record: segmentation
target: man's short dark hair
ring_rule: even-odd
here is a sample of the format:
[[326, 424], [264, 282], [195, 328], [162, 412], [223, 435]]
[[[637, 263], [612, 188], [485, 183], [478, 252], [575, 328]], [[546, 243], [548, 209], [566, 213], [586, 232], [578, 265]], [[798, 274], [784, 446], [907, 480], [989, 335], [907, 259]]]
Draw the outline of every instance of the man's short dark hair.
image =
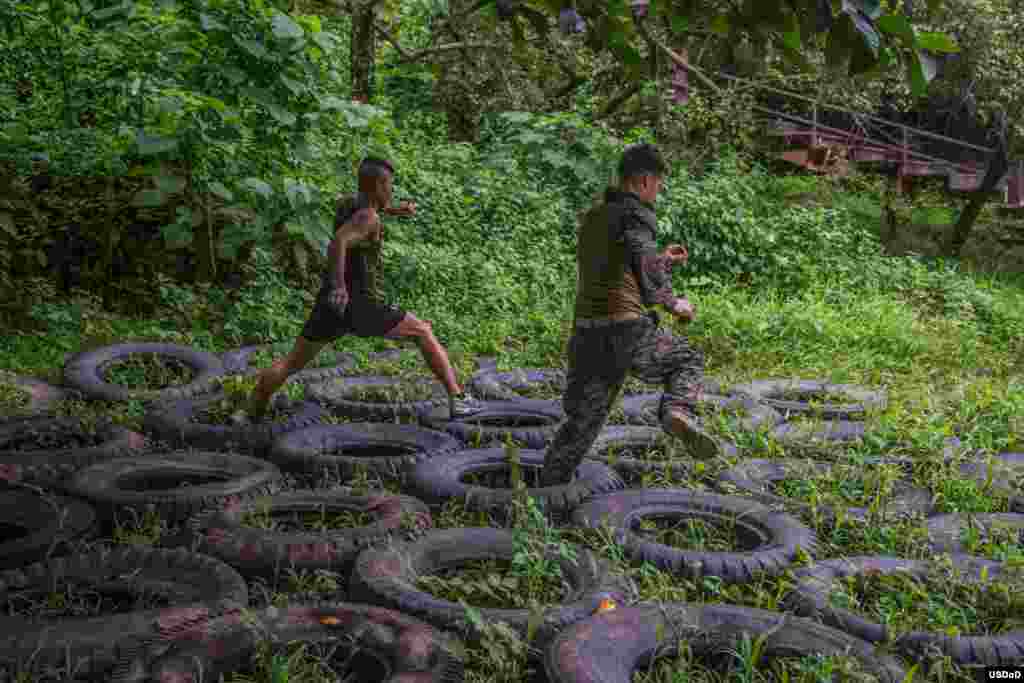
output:
[[368, 156], [361, 162], [358, 173], [361, 178], [374, 178], [389, 174], [394, 175], [394, 170], [392, 164], [387, 160], [377, 157]]
[[619, 166], [619, 176], [624, 180], [635, 176], [652, 175], [662, 177], [667, 174], [668, 168], [659, 150], [651, 144], [645, 143], [628, 147], [623, 154]]

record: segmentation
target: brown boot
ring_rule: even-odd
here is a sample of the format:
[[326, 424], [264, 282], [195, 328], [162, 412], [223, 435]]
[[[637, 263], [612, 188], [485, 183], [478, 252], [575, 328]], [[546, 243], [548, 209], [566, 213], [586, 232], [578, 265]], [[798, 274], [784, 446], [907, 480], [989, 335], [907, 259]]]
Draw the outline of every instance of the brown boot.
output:
[[662, 422], [663, 429], [669, 434], [682, 440], [692, 455], [697, 458], [704, 459], [712, 459], [724, 455], [723, 450], [716, 440], [703, 429], [695, 414], [688, 407], [670, 404], [665, 406]]

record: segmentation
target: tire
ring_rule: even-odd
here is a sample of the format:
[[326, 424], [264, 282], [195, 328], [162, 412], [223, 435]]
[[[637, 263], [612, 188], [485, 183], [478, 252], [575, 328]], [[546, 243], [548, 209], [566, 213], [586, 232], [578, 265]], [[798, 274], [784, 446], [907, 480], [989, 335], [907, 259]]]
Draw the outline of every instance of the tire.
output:
[[[802, 472], [802, 468], [807, 466], [807, 461], [794, 459], [758, 459], [743, 461], [718, 475], [720, 490], [727, 494], [735, 493], [732, 488], [738, 489], [765, 505], [809, 513], [812, 509], [810, 504], [800, 502], [771, 492], [771, 484], [784, 480]], [[931, 493], [926, 489], [904, 482], [899, 482], [894, 489], [894, 494], [884, 509], [888, 515], [903, 517], [917, 515], [928, 516], [933, 510]], [[845, 517], [862, 522], [868, 520], [869, 510], [864, 507], [846, 507]], [[833, 463], [815, 462], [810, 464], [819, 474], [826, 474], [834, 468]], [[836, 511], [828, 506], [820, 506], [818, 511], [828, 520], [836, 519]]]
[[566, 374], [564, 370], [558, 369], [519, 369], [507, 372], [499, 372], [495, 369], [491, 371], [478, 372], [468, 382], [470, 390], [481, 399], [499, 401], [512, 401], [526, 398], [517, 392], [527, 389], [535, 385], [549, 385], [558, 388], [559, 392], [564, 392], [566, 384]]
[[[885, 392], [851, 384], [835, 384], [819, 381], [788, 379], [766, 379], [733, 386], [732, 392], [745, 394], [766, 404], [787, 417], [794, 415], [815, 415], [827, 420], [863, 420], [867, 412], [883, 410], [887, 404], [887, 396]], [[783, 400], [775, 397], [793, 391], [814, 395], [837, 394], [849, 397], [849, 403], [841, 404], [827, 403], [817, 407], [812, 407], [809, 401]]]
[[[496, 559], [511, 560], [515, 552], [514, 534], [508, 530], [489, 528], [457, 528], [434, 531], [416, 542], [387, 549], [368, 549], [357, 557], [350, 582], [350, 596], [353, 601], [384, 606], [422, 619], [439, 628], [477, 636], [478, 630], [468, 621], [466, 607], [434, 597], [415, 586], [416, 578], [466, 561]], [[577, 547], [576, 563], [554, 553], [549, 557], [558, 563], [571, 588], [563, 603], [546, 609], [536, 632], [537, 642], [544, 642], [560, 629], [592, 614], [606, 598], [622, 604], [627, 596], [625, 585], [611, 573], [609, 564], [583, 548]], [[479, 614], [485, 622], [505, 622], [522, 635], [527, 635], [530, 613], [528, 609], [495, 609], [479, 608]]]
[[[652, 447], [672, 444], [674, 440], [659, 427], [647, 427], [614, 425], [605, 427], [598, 436], [586, 457], [605, 463], [631, 482], [648, 473], [666, 472], [673, 477], [686, 477], [692, 474], [697, 461], [691, 458], [677, 458], [662, 460], [631, 457], [629, 453], [639, 454]], [[734, 457], [738, 455], [738, 450], [734, 444], [719, 441], [723, 447], [725, 457]], [[628, 455], [619, 455], [623, 451]]]
[[[786, 600], [787, 606], [802, 615], [819, 619], [828, 625], [852, 634], [870, 642], [883, 642], [890, 639], [890, 633], [885, 625], [870, 621], [852, 612], [830, 606], [827, 598], [834, 580], [868, 571], [875, 571], [888, 574], [903, 570], [919, 576], [928, 571], [927, 562], [885, 557], [861, 556], [851, 558], [825, 561], [795, 573], [797, 584]], [[1018, 664], [1024, 660], [1024, 629], [993, 636], [968, 636], [952, 637], [942, 633], [917, 631], [906, 633], [895, 639], [896, 650], [927, 663], [938, 657], [949, 656], [954, 663], [962, 665], [989, 665]], [[1002, 570], [1002, 564], [965, 556], [952, 557], [953, 565], [972, 580], [981, 582], [981, 574], [984, 570], [990, 578], [997, 578]]]
[[[623, 547], [628, 556], [638, 562], [648, 561], [663, 570], [693, 578], [716, 576], [726, 583], [741, 583], [751, 581], [756, 575], [774, 576], [784, 571], [795, 558], [799, 549], [813, 556], [817, 546], [816, 534], [793, 517], [778, 513], [749, 499], [695, 493], [679, 489], [641, 489], [620, 492], [598, 497], [577, 508], [572, 515], [573, 522], [586, 528], [599, 529], [606, 522], [612, 527], [616, 544]], [[722, 552], [688, 551], [645, 540], [633, 531], [643, 517], [676, 516], [694, 517], [713, 522], [722, 522], [735, 517], [737, 536], [746, 540], [750, 550]]]
[[[1019, 487], [1014, 486], [1012, 482], [1018, 479], [1024, 471], [1024, 453], [1010, 452], [1004, 452], [994, 456], [992, 464], [992, 488], [1009, 496], [1009, 508], [1012, 513], [1024, 513], [1024, 495]], [[988, 477], [988, 460], [979, 461], [962, 464], [960, 468], [961, 476], [972, 479], [980, 484], [985, 484]]]
[[829, 443], [844, 443], [858, 441], [862, 439], [866, 431], [864, 422], [840, 420], [827, 420], [823, 424], [807, 423], [801, 424], [788, 422], [776, 426], [771, 433], [772, 438], [785, 445], [798, 447], [803, 446], [813, 447]]
[[[772, 428], [785, 421], [781, 413], [753, 399], [738, 395], [725, 395], [705, 393], [698, 409], [703, 409], [713, 415], [719, 412], [740, 409], [744, 410], [748, 415], [736, 421], [736, 425], [740, 430], [756, 432], [764, 428]], [[627, 423], [634, 425], [659, 426], [658, 412], [662, 393], [652, 393], [623, 397], [623, 409]]]
[[84, 502], [70, 498], [56, 497], [43, 497], [26, 490], [12, 489], [0, 489], [0, 523], [4, 538], [0, 543], [0, 569], [11, 569], [30, 564], [45, 557], [51, 547], [57, 548], [68, 542], [85, 536], [94, 529], [96, 514], [92, 507]]
[[[226, 374], [223, 363], [213, 354], [184, 345], [157, 343], [125, 343], [98, 348], [77, 354], [69, 360], [64, 369], [64, 380], [67, 385], [79, 391], [89, 399], [118, 402], [136, 400], [144, 402], [173, 400], [192, 397], [212, 391], [215, 386], [214, 380]], [[188, 366], [197, 373], [195, 378], [185, 385], [156, 389], [131, 389], [107, 382], [104, 378], [104, 372], [107, 365], [134, 354], [155, 354], [176, 360]]]
[[[149, 446], [143, 435], [108, 422], [102, 422], [93, 427], [76, 418], [51, 418], [43, 417], [14, 421], [0, 425], [0, 462], [7, 472], [6, 478], [43, 485], [54, 484], [77, 470], [95, 463], [142, 452]], [[90, 445], [68, 448], [54, 448], [54, 437], [71, 436]]]
[[417, 418], [426, 411], [444, 404], [444, 409], [447, 415], [447, 394], [442, 384], [432, 379], [414, 380], [418, 384], [431, 385], [435, 395], [429, 400], [380, 403], [354, 400], [347, 398], [364, 386], [381, 386], [396, 387], [410, 383], [413, 380], [391, 377], [361, 376], [359, 377], [343, 377], [320, 383], [307, 385], [306, 399], [327, 407], [332, 415], [363, 420], [380, 421], [394, 420], [398, 418]]
[[[354, 355], [323, 348], [314, 362], [322, 362], [321, 366], [301, 370], [290, 376], [287, 381], [291, 383], [303, 383], [323, 381], [349, 373], [355, 365]], [[275, 344], [251, 345], [225, 352], [220, 357], [228, 374], [250, 377], [258, 374], [260, 369], [250, 364], [250, 360], [254, 354], [260, 351], [278, 349], [282, 346], [289, 346], [288, 350], [279, 351], [283, 358], [290, 350], [290, 342], [286, 342], [281, 345]]]
[[966, 549], [961, 541], [961, 532], [970, 525], [980, 527], [981, 535], [988, 535], [991, 529], [996, 526], [1011, 527], [1024, 537], [1024, 515], [1011, 513], [991, 513], [987, 514], [946, 514], [934, 516], [927, 520], [928, 535], [932, 552], [956, 555], [967, 554]]
[[[408, 484], [413, 495], [429, 503], [440, 505], [450, 499], [459, 500], [467, 510], [488, 512], [502, 516], [512, 505], [516, 494], [512, 488], [492, 488], [465, 483], [460, 479], [469, 474], [508, 470], [505, 448], [488, 448], [461, 451], [420, 462], [410, 473]], [[585, 461], [576, 468], [574, 480], [569, 484], [550, 487], [527, 488], [528, 492], [545, 512], [556, 516], [565, 515], [582, 502], [598, 494], [621, 489], [623, 484], [613, 471], [601, 463]], [[544, 463], [544, 451], [520, 451], [521, 469], [534, 470], [539, 475]]]
[[[427, 506], [414, 498], [382, 492], [371, 495], [353, 495], [344, 489], [329, 492], [295, 491], [274, 496], [265, 501], [248, 501], [238, 506], [200, 514], [189, 522], [188, 543], [200, 552], [213, 556], [249, 576], [276, 576], [282, 568], [299, 571], [327, 570], [340, 572], [347, 577], [356, 556], [362, 549], [391, 537], [407, 525], [419, 529], [429, 528], [432, 523]], [[267, 508], [276, 511], [348, 510], [375, 514], [377, 521], [367, 526], [319, 532], [291, 533], [247, 527], [242, 524], [243, 515]]]
[[726, 605], [706, 605], [683, 603], [670, 603], [658, 606], [642, 605], [617, 609], [596, 615], [563, 630], [545, 651], [544, 666], [549, 683], [631, 683], [634, 672], [647, 665], [660, 655], [676, 656], [680, 639], [686, 642], [694, 655], [717, 654], [724, 647], [734, 648], [736, 643], [744, 634], [752, 640], [765, 636], [764, 655], [847, 655], [855, 658], [866, 672], [874, 675], [880, 683], [903, 683], [907, 674], [899, 662], [868, 644], [839, 631], [810, 620], [763, 610]]
[[63, 389], [33, 377], [4, 370], [0, 370], [0, 385], [5, 384], [12, 385], [28, 393], [28, 404], [18, 409], [4, 409], [0, 414], [0, 424], [8, 420], [14, 420], [41, 416], [55, 413], [60, 402], [68, 397], [68, 393]]
[[[426, 426], [449, 432], [465, 444], [475, 446], [478, 439], [481, 446], [511, 439], [527, 449], [543, 449], [552, 441], [565, 415], [561, 407], [557, 402], [521, 399], [513, 401], [498, 401], [486, 402], [483, 411], [465, 418], [450, 420], [450, 414], [447, 406], [437, 407], [423, 414], [420, 419]], [[496, 426], [488, 424], [497, 421], [504, 421], [506, 425]]]
[[[240, 611], [231, 612], [208, 621], [193, 622], [170, 636], [156, 640], [121, 661], [112, 683], [158, 683], [162, 681], [215, 681], [250, 664], [261, 641], [318, 643], [342, 640], [352, 641], [353, 650], [368, 651], [388, 672], [384, 683], [462, 683], [464, 665], [457, 653], [457, 644], [447, 636], [419, 620], [394, 611], [373, 606], [342, 603], [306, 603], [262, 610], [250, 617]], [[372, 675], [358, 680], [380, 680]]]
[[107, 681], [119, 676], [121, 663], [132, 661], [141, 656], [147, 645], [159, 637], [159, 624], [184, 614], [213, 614], [226, 609], [240, 610], [238, 603], [230, 602], [221, 606], [209, 603], [155, 610], [138, 611], [107, 616], [38, 622], [9, 618], [0, 619], [0, 661], [32, 674], [70, 669], [76, 674], [62, 680], [79, 680], [83, 677]]
[[[62, 489], [91, 501], [97, 508], [109, 514], [122, 507], [142, 510], [150, 507], [170, 522], [177, 522], [208, 508], [236, 503], [250, 498], [275, 493], [280, 484], [281, 473], [275, 465], [259, 459], [239, 455], [194, 451], [174, 451], [142, 457], [120, 458], [84, 468], [67, 479]], [[186, 485], [173, 488], [158, 488], [165, 475], [173, 482], [182, 478], [217, 479], [221, 481], [192, 486]], [[150, 487], [134, 490], [125, 486], [137, 481], [143, 486], [148, 483]]]
[[[446, 433], [414, 426], [385, 423], [360, 423], [340, 425], [318, 425], [283, 435], [272, 444], [267, 457], [284, 470], [312, 475], [322, 474], [325, 470], [342, 478], [348, 478], [361, 469], [395, 476], [418, 462], [456, 451], [462, 446], [457, 439]], [[359, 451], [373, 453], [385, 449], [384, 455], [359, 455]], [[355, 455], [345, 455], [345, 450]]]
[[273, 408], [280, 410], [288, 410], [292, 414], [283, 421], [239, 426], [193, 422], [193, 416], [210, 406], [226, 399], [227, 395], [222, 392], [207, 397], [181, 400], [153, 407], [143, 418], [143, 428], [155, 438], [168, 443], [175, 447], [187, 447], [215, 451], [241, 452], [261, 456], [265, 454], [275, 439], [282, 435], [320, 423], [327, 417], [327, 412], [313, 402], [292, 401], [282, 394], [274, 395]]

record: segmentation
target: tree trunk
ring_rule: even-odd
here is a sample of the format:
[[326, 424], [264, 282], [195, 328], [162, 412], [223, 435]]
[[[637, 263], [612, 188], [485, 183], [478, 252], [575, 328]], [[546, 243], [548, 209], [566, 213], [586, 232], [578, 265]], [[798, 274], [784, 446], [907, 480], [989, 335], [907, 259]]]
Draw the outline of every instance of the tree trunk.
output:
[[354, 8], [351, 27], [351, 64], [352, 98], [365, 102], [369, 102], [373, 95], [376, 42], [374, 28], [373, 29], [375, 13], [373, 4], [354, 3]]

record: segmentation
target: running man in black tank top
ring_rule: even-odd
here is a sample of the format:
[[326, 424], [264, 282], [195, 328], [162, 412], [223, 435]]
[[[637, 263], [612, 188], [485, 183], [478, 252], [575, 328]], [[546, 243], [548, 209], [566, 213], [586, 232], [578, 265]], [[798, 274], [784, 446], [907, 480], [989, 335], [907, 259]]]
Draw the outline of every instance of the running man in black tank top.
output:
[[310, 363], [325, 345], [345, 335], [367, 337], [414, 338], [435, 376], [444, 384], [449, 394], [449, 407], [453, 416], [465, 416], [480, 410], [480, 402], [465, 393], [456, 376], [444, 348], [433, 334], [431, 322], [419, 320], [416, 316], [384, 301], [380, 286], [383, 228], [379, 214], [415, 215], [415, 204], [404, 203], [397, 209], [391, 209], [393, 166], [387, 161], [367, 156], [359, 167], [359, 193], [341, 199], [338, 204], [335, 223], [336, 233], [328, 248], [327, 263], [313, 309], [290, 354], [259, 373], [259, 379], [246, 411], [234, 414], [236, 423], [245, 423], [246, 415], [256, 421], [264, 415], [272, 396], [290, 376]]

